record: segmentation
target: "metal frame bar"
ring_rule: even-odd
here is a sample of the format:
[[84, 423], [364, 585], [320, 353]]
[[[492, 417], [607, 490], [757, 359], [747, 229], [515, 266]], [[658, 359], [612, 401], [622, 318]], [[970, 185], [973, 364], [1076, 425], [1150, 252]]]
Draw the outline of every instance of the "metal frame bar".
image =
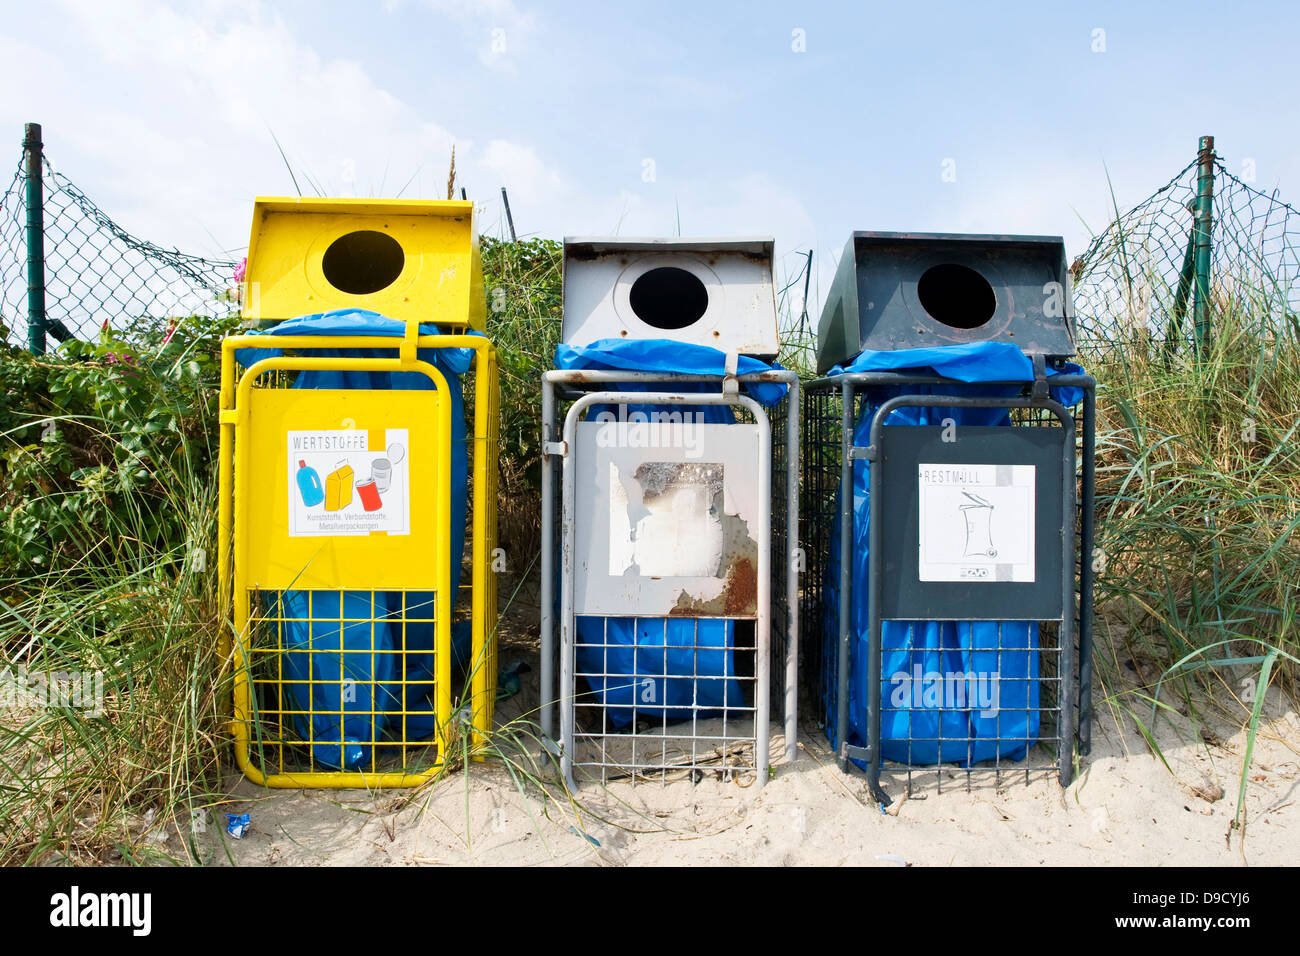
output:
[[[767, 465], [761, 475], [760, 500], [770, 500], [771, 431], [765, 409], [747, 396], [729, 393], [725, 376], [686, 373], [632, 372], [601, 370], [551, 370], [543, 375], [542, 412], [543, 467], [542, 483], [540, 719], [544, 738], [559, 755], [564, 778], [573, 785], [574, 703], [572, 691], [574, 676], [573, 551], [574, 481], [570, 464], [577, 418], [584, 409], [598, 403], [627, 404], [633, 397], [637, 404], [721, 404], [746, 406], [758, 422]], [[787, 385], [786, 486], [787, 529], [786, 578], [787, 626], [785, 672], [784, 727], [786, 760], [794, 761], [797, 751], [798, 642], [799, 492], [799, 382], [796, 374], [782, 369], [733, 377], [737, 383], [777, 383]], [[758, 577], [758, 617], [755, 628], [756, 761], [760, 788], [767, 778], [770, 677], [770, 515], [760, 545]], [[554, 457], [562, 458], [562, 519], [564, 534], [560, 619], [560, 684], [566, 695], [558, 701], [555, 691], [554, 494]], [[619, 392], [582, 390], [612, 384], [669, 385], [680, 382], [705, 382], [719, 385], [717, 393]], [[556, 388], [581, 392], [566, 413], [563, 432], [556, 432]], [[561, 725], [558, 746], [555, 740], [555, 703], [561, 704]]]
[[[1083, 390], [1082, 460], [1076, 469], [1075, 421], [1069, 410], [1049, 398], [916, 394], [895, 396], [883, 402], [873, 415], [869, 431], [870, 445], [863, 456], [869, 461], [869, 488], [880, 488], [883, 464], [878, 454], [880, 431], [887, 416], [899, 407], [958, 407], [1039, 408], [1052, 413], [1066, 430], [1063, 453], [1062, 497], [1066, 517], [1079, 510], [1078, 547], [1072, 525], [1062, 535], [1063, 562], [1062, 571], [1063, 608], [1058, 645], [1061, 655], [1058, 778], [1065, 787], [1072, 777], [1073, 744], [1087, 755], [1091, 747], [1093, 602], [1091, 560], [1095, 466], [1095, 379], [1088, 375], [1060, 374], [1047, 379], [1048, 387], [1076, 387]], [[885, 385], [1005, 386], [1029, 389], [1031, 381], [965, 383], [940, 376], [889, 372], [856, 372], [823, 377], [805, 385], [807, 392], [840, 390], [841, 405], [839, 513], [840, 533], [840, 594], [838, 631], [836, 739], [839, 743], [838, 764], [847, 773], [851, 756], [865, 760], [868, 785], [874, 797], [885, 805], [891, 801], [880, 785], [881, 720], [880, 677], [882, 658], [881, 577], [879, 563], [881, 551], [880, 494], [872, 494], [869, 502], [868, 603], [868, 660], [876, 673], [868, 675], [868, 722], [866, 748], [852, 748], [848, 743], [848, 698], [851, 643], [853, 488], [855, 400], [860, 389]], [[1079, 670], [1077, 680], [1073, 672], [1077, 615]], [[1082, 479], [1082, 508], [1076, 496], [1076, 480]], [[1077, 606], [1074, 579], [1076, 568], [1080, 576]], [[1075, 706], [1078, 710], [1077, 726], [1073, 721]]]
[[1202, 136], [1198, 143], [1198, 179], [1193, 221], [1195, 288], [1193, 311], [1194, 321], [1194, 353], [1198, 359], [1204, 358], [1211, 344], [1213, 332], [1212, 326], [1210, 293], [1211, 289], [1213, 212], [1214, 198], [1214, 136]]

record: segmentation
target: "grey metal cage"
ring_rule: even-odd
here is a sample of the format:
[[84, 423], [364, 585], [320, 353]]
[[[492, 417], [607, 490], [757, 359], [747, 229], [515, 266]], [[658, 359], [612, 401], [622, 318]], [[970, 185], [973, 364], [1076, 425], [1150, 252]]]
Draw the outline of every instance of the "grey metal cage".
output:
[[[699, 778], [705, 772], [762, 785], [768, 777], [772, 700], [782, 700], [786, 757], [793, 760], [797, 732], [798, 604], [797, 557], [798, 521], [799, 382], [795, 373], [780, 370], [735, 376], [557, 369], [543, 375], [541, 722], [544, 734], [557, 742], [563, 773], [571, 785], [583, 780]], [[631, 405], [660, 407], [725, 406], [737, 417], [737, 425], [715, 425], [707, 458], [717, 458], [731, 435], [754, 435], [758, 456], [753, 515], [759, 522], [754, 568], [740, 572], [749, 555], [724, 556], [726, 588], [710, 601], [687, 598], [690, 586], [710, 578], [635, 573], [626, 591], [602, 563], [609, 559], [600, 539], [617, 536], [589, 533], [590, 514], [609, 510], [604, 502], [578, 498], [579, 471], [590, 472], [593, 445], [581, 436], [597, 409], [626, 409]], [[779, 405], [767, 410], [746, 394], [746, 384], [783, 384], [789, 389]], [[636, 696], [641, 684], [674, 689], [681, 699], [643, 702]], [[634, 633], [629, 667], [627, 642], [609, 637], [611, 620]], [[715, 621], [724, 621], [725, 638], [700, 636]], [[631, 699], [611, 704], [613, 696], [632, 687]]]

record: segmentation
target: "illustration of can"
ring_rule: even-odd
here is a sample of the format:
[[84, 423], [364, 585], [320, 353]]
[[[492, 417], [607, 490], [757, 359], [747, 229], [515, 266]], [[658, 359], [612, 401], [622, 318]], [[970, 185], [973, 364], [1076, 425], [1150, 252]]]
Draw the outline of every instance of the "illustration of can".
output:
[[363, 508], [367, 512], [372, 512], [378, 510], [383, 506], [376, 480], [374, 478], [356, 484], [355, 487]]
[[391, 486], [392, 472], [392, 464], [387, 458], [379, 458], [372, 461], [371, 468], [371, 476], [379, 493], [386, 493]]
[[994, 505], [981, 496], [963, 490], [963, 494], [970, 503], [961, 504], [958, 509], [965, 520], [966, 536], [964, 557], [986, 557], [993, 558], [997, 556], [997, 551], [991, 540], [991, 521]]

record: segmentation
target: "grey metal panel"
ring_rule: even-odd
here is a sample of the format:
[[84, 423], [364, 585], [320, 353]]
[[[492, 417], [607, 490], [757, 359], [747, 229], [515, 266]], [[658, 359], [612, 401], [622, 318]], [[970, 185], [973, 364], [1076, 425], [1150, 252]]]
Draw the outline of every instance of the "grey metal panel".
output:
[[[1073, 534], [1073, 514], [1066, 516], [1061, 496], [1066, 430], [1058, 427], [990, 427], [957, 425], [952, 435], [957, 441], [943, 441], [945, 428], [924, 426], [893, 426], [881, 428], [882, 484], [880, 491], [884, 517], [882, 530], [885, 549], [881, 556], [882, 590], [881, 616], [888, 620], [1060, 620], [1064, 612], [1062, 585], [1062, 533]], [[920, 577], [920, 487], [917, 468], [924, 463], [1000, 466], [1023, 465], [1034, 466], [1034, 569], [1032, 582], [988, 580], [968, 581], [923, 581]]]
[[819, 374], [824, 374], [834, 366], [858, 354], [861, 350], [858, 331], [859, 327], [856, 273], [856, 259], [853, 236], [851, 236], [842, 253], [818, 324], [817, 347], [817, 369]]
[[[1058, 237], [1030, 236], [855, 232], [847, 243], [821, 316], [818, 333], [818, 371], [822, 373], [866, 350], [892, 350], [986, 341], [1012, 342], [1027, 353], [1038, 352], [1053, 358], [1074, 355], [1074, 315], [1063, 241]], [[988, 283], [994, 303], [987, 319], [966, 327], [955, 327], [930, 313], [917, 289], [924, 275], [935, 266], [959, 266], [976, 272]]]
[[[772, 271], [774, 243], [770, 238], [696, 239], [631, 239], [576, 237], [564, 240], [563, 342], [583, 347], [599, 339], [665, 339], [714, 347], [721, 351], [760, 356], [775, 356], [780, 349]], [[631, 290], [644, 275], [656, 269], [679, 269], [698, 279], [707, 302], [698, 317], [686, 316], [682, 325], [666, 327], [645, 320], [638, 310]], [[687, 310], [686, 301], [676, 301], [669, 308]]]

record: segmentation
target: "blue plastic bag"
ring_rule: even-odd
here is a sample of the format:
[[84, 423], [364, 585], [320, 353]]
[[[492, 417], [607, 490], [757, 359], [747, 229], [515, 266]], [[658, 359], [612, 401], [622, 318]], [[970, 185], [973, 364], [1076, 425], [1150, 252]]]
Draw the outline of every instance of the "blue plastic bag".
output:
[[[577, 675], [585, 678], [598, 700], [604, 705], [606, 718], [616, 728], [624, 728], [637, 719], [661, 723], [708, 716], [707, 711], [746, 706], [742, 689], [735, 677], [735, 626], [732, 620], [706, 619], [578, 618]], [[696, 678], [676, 676], [694, 674]]]
[[[556, 349], [554, 366], [558, 369], [594, 369], [699, 374], [721, 377], [725, 374], [726, 353], [710, 347], [668, 340], [601, 339], [583, 347], [561, 344]], [[788, 389], [783, 383], [753, 383], [745, 385], [745, 391], [759, 403], [769, 407], [779, 402]], [[780, 364], [769, 364], [751, 356], [739, 355], [736, 372], [741, 375], [780, 369]], [[643, 386], [627, 383], [617, 387], [626, 391], [647, 390]], [[717, 386], [703, 382], [704, 389], [715, 391]]]
[[385, 687], [394, 678], [395, 655], [383, 652], [393, 649], [391, 629], [383, 619], [386, 611], [382, 594], [372, 598], [371, 592], [340, 592], [328, 591], [286, 591], [281, 595], [277, 616], [284, 620], [281, 662], [286, 709], [312, 713], [295, 715], [293, 723], [298, 735], [312, 742], [313, 763], [328, 768], [352, 770], [366, 768], [372, 761], [373, 747], [388, 726], [388, 692]]

